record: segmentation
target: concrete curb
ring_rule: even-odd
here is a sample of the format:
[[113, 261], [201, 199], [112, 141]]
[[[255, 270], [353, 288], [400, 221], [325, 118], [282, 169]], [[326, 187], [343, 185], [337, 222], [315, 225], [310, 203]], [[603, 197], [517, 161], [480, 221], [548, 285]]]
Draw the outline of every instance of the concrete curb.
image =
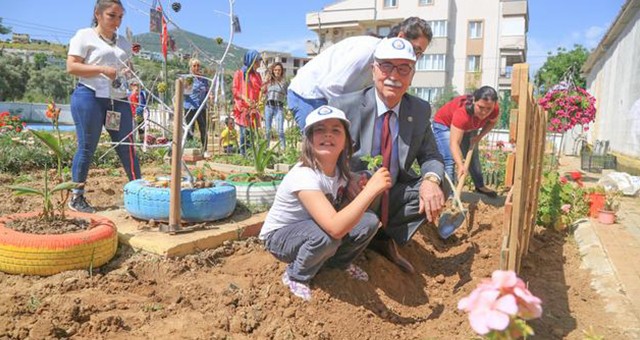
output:
[[202, 250], [215, 248], [219, 246], [225, 241], [243, 239], [258, 235], [267, 213], [259, 213], [239, 220], [233, 216], [219, 223], [214, 223], [213, 228], [205, 230], [198, 230], [182, 234], [171, 235], [160, 231], [139, 229], [140, 221], [130, 217], [124, 209], [99, 212], [99, 214], [110, 218], [117, 225], [119, 242], [126, 244], [137, 250], [141, 250], [166, 257], [178, 257], [195, 253]]
[[606, 304], [606, 312], [615, 314], [620, 322], [626, 334], [631, 338], [640, 338], [640, 320], [633, 311], [633, 307], [630, 301], [603, 245], [595, 230], [591, 220], [585, 220], [579, 222], [575, 228], [574, 235], [579, 251], [582, 256], [582, 268], [590, 270], [592, 277], [591, 285], [594, 290], [603, 297]]

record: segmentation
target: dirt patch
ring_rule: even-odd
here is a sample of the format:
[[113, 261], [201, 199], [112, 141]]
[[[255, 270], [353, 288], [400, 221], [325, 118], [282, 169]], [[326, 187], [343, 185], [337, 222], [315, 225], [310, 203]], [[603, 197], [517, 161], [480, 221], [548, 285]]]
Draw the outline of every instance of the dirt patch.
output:
[[[406, 274], [377, 253], [367, 250], [357, 263], [370, 274], [370, 282], [355, 281], [342, 271], [330, 269], [321, 271], [312, 283], [313, 299], [309, 304], [292, 296], [279, 280], [285, 265], [275, 260], [256, 239], [225, 243], [222, 247], [177, 259], [166, 259], [120, 247], [115, 258], [97, 271], [71, 271], [48, 277], [35, 277], [0, 274], [0, 338], [27, 339], [65, 338], [82, 339], [125, 339], [174, 338], [197, 339], [469, 339], [474, 337], [465, 314], [457, 310], [457, 302], [472, 291], [478, 282], [499, 267], [503, 209], [479, 203], [470, 207], [470, 226], [445, 241], [439, 239], [434, 229], [425, 227], [401, 251], [415, 266], [417, 274]], [[602, 300], [590, 287], [590, 273], [580, 269], [580, 257], [573, 240], [553, 231], [537, 229], [531, 243], [531, 253], [524, 259], [521, 277], [528, 282], [532, 292], [543, 299], [543, 317], [531, 323], [537, 334], [534, 339], [584, 339], [584, 332], [590, 329], [609, 340], [624, 338], [612, 315], [606, 314]], [[124, 178], [109, 176], [108, 172], [91, 171], [88, 198], [99, 210], [121, 205]], [[36, 198], [12, 197], [6, 188], [0, 188], [0, 199], [11, 202], [18, 198], [24, 200], [19, 204], [0, 205], [0, 213], [27, 211], [37, 206]]]
[[76, 232], [84, 230], [90, 225], [90, 221], [83, 219], [74, 218], [68, 219], [64, 219], [59, 215], [55, 215], [58, 217], [49, 221], [43, 219], [39, 216], [29, 218], [13, 219], [7, 222], [5, 226], [13, 230], [24, 233], [35, 234], [62, 234]]

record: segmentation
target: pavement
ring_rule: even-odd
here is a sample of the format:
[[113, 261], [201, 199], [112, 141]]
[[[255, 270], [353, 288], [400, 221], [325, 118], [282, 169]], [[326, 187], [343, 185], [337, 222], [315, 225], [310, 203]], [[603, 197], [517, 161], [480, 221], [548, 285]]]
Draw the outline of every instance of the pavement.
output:
[[[640, 197], [627, 197], [621, 199], [616, 223], [612, 225], [601, 224], [595, 218], [586, 218], [577, 222], [574, 233], [575, 239], [582, 257], [582, 267], [591, 271], [592, 280], [591, 285], [604, 299], [607, 312], [612, 314], [628, 336], [633, 339], [640, 339]], [[580, 157], [564, 156], [560, 160], [559, 170], [561, 174], [570, 171], [580, 170], [583, 174], [583, 180], [587, 186], [595, 186], [600, 178], [613, 170], [605, 170], [601, 173], [591, 173], [580, 169]]]

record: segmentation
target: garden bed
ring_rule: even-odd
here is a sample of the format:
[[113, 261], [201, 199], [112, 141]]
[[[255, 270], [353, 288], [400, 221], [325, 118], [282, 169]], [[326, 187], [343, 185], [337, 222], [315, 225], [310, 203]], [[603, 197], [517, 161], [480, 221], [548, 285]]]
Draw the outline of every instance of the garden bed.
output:
[[[0, 337], [22, 339], [72, 336], [76, 339], [114, 338], [141, 339], [155, 338], [218, 339], [469, 339], [474, 336], [465, 313], [457, 311], [457, 302], [472, 291], [478, 282], [499, 267], [503, 210], [480, 203], [470, 209], [470, 230], [462, 230], [446, 242], [439, 239], [434, 229], [422, 228], [402, 252], [415, 266], [418, 274], [408, 275], [379, 255], [368, 250], [357, 262], [371, 275], [370, 283], [352, 281], [341, 271], [324, 269], [312, 283], [313, 299], [309, 304], [291, 296], [279, 280], [284, 266], [267, 253], [256, 239], [234, 243], [179, 259], [166, 259], [121, 248], [113, 260], [91, 276], [88, 271], [74, 271], [43, 278], [0, 273]], [[602, 299], [591, 289], [589, 273], [580, 269], [580, 256], [573, 242], [555, 230], [536, 229], [531, 245], [531, 252], [524, 260], [521, 275], [533, 293], [543, 299], [543, 317], [531, 323], [538, 335], [533, 339], [582, 339], [592, 326], [594, 333], [609, 339], [625, 338], [615, 327], [615, 319], [606, 313]], [[101, 211], [121, 206], [125, 175], [99, 169], [90, 171], [87, 198]], [[1, 214], [29, 211], [39, 207], [40, 201], [37, 197], [13, 196], [5, 186], [13, 183], [16, 177], [0, 174], [0, 209]], [[37, 187], [42, 179], [35, 173], [24, 183]]]

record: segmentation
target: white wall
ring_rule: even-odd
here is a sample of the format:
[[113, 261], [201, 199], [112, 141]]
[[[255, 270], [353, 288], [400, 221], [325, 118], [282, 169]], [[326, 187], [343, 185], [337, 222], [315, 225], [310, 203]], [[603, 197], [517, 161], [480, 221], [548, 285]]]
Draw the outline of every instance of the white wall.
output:
[[612, 151], [634, 157], [640, 157], [640, 57], [640, 10], [634, 17], [613, 44], [606, 51], [587, 76], [587, 90], [596, 97], [597, 114], [593, 130], [589, 133], [589, 142], [592, 143], [596, 140], [609, 140]]

